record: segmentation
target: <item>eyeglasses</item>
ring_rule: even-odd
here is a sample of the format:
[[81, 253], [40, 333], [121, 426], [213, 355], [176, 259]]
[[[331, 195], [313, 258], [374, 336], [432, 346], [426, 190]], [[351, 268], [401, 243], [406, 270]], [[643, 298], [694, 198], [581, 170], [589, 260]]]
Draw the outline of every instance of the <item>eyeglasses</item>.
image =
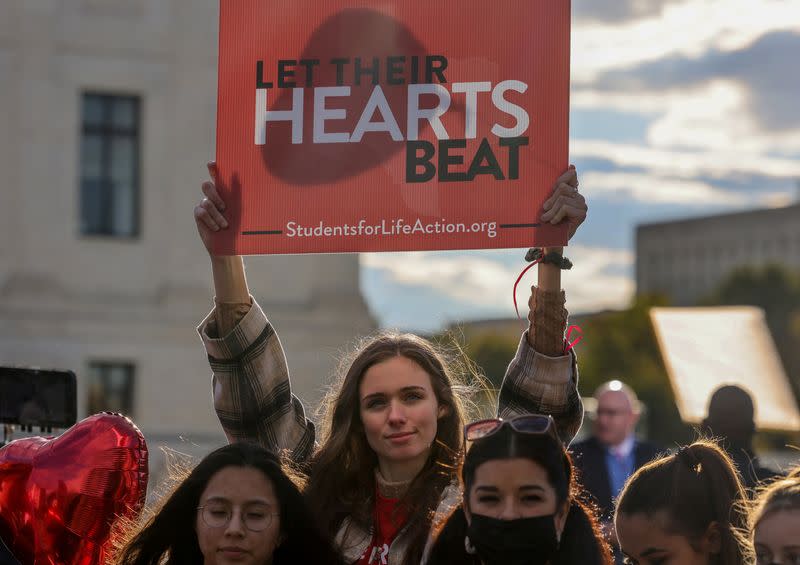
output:
[[548, 435], [557, 441], [560, 442], [555, 426], [555, 422], [551, 415], [529, 414], [517, 416], [509, 420], [504, 420], [500, 418], [481, 420], [467, 424], [464, 429], [464, 436], [466, 441], [475, 441], [492, 435], [498, 432], [504, 425], [508, 425], [515, 431], [519, 433], [534, 435]]
[[[270, 512], [271, 507], [267, 505], [259, 503], [254, 503], [240, 508], [240, 518], [245, 528], [251, 531], [262, 531], [268, 528], [272, 521], [272, 516], [279, 516], [279, 513]], [[203, 520], [209, 527], [216, 528], [226, 527], [231, 521], [233, 514], [233, 509], [232, 505], [222, 502], [214, 502], [199, 506], [196, 508], [201, 514]]]

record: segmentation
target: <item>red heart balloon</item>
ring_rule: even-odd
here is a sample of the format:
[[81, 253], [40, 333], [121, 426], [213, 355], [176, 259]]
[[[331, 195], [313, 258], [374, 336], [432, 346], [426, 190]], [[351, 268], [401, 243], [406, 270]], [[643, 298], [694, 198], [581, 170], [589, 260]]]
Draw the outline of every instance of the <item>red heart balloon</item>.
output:
[[13, 441], [0, 450], [0, 535], [22, 565], [87, 565], [104, 563], [110, 549], [110, 534], [115, 520], [119, 515], [134, 519], [144, 503], [148, 477], [148, 452], [144, 436], [130, 420], [118, 414], [102, 413], [86, 418], [56, 438], [31, 437]]

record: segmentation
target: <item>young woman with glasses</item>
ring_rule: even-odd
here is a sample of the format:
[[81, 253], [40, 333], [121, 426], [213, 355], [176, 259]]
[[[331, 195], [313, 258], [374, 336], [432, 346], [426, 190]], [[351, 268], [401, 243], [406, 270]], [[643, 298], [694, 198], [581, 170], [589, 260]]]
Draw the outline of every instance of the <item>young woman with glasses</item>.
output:
[[[214, 405], [229, 441], [254, 441], [276, 452], [285, 452], [308, 473], [307, 499], [329, 534], [334, 536], [346, 563], [364, 565], [418, 565], [428, 542], [432, 524], [446, 515], [459, 500], [457, 480], [464, 419], [458, 379], [454, 369], [429, 341], [412, 334], [385, 333], [365, 340], [342, 366], [342, 371], [323, 402], [320, 432], [306, 417], [301, 401], [292, 395], [288, 369], [277, 334], [248, 290], [241, 257], [211, 256], [217, 306], [199, 328], [214, 374]], [[560, 267], [550, 263], [539, 266], [539, 285], [530, 296], [530, 324], [509, 367], [499, 395], [499, 415], [506, 417], [529, 412], [552, 413], [563, 441], [571, 441], [582, 419], [574, 353], [565, 352], [564, 335], [567, 317], [560, 282]], [[571, 166], [558, 180], [540, 221], [568, 224], [570, 237], [585, 218], [587, 209], [584, 198], [577, 192], [577, 172]], [[212, 233], [228, 227], [224, 204], [216, 189], [216, 167], [208, 164], [213, 181], [203, 183], [204, 200], [194, 209], [199, 234], [210, 254]]]
[[462, 470], [464, 497], [462, 505], [454, 511], [441, 531], [427, 561], [428, 565], [610, 565], [612, 561], [610, 553], [591, 508], [582, 502], [585, 496], [575, 478], [570, 457], [555, 430], [553, 418], [542, 415], [523, 415], [506, 421], [496, 419], [474, 422], [464, 427], [468, 449]]
[[244, 443], [237, 443], [220, 448], [205, 457], [163, 503], [159, 510], [139, 529], [133, 528], [127, 533], [127, 541], [120, 550], [116, 565], [181, 565], [188, 564], [221, 565], [236, 563], [242, 565], [335, 564], [340, 563], [337, 550], [316, 525], [301, 493], [283, 471], [277, 458], [262, 447]]

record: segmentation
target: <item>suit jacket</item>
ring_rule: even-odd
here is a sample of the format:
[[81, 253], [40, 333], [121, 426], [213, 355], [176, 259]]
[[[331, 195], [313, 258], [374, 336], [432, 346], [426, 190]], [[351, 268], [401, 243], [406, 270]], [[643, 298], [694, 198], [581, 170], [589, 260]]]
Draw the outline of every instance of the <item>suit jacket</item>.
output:
[[[592, 437], [586, 440], [573, 444], [570, 449], [574, 464], [578, 472], [578, 478], [580, 483], [591, 496], [601, 512], [601, 519], [606, 520], [611, 518], [614, 509], [609, 475], [605, 460], [606, 454], [606, 449], [596, 438]], [[636, 440], [633, 447], [634, 459], [634, 471], [656, 458], [660, 451], [656, 446], [650, 443]]]

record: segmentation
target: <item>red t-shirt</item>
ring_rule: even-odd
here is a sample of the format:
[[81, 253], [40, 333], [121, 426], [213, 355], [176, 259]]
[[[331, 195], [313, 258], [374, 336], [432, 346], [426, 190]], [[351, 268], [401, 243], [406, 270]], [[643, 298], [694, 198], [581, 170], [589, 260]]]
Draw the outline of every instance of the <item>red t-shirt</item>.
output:
[[388, 565], [388, 557], [389, 549], [397, 534], [406, 523], [406, 518], [402, 512], [395, 512], [399, 502], [399, 498], [384, 498], [376, 489], [376, 500], [374, 516], [374, 531], [372, 540], [365, 552], [353, 565]]

